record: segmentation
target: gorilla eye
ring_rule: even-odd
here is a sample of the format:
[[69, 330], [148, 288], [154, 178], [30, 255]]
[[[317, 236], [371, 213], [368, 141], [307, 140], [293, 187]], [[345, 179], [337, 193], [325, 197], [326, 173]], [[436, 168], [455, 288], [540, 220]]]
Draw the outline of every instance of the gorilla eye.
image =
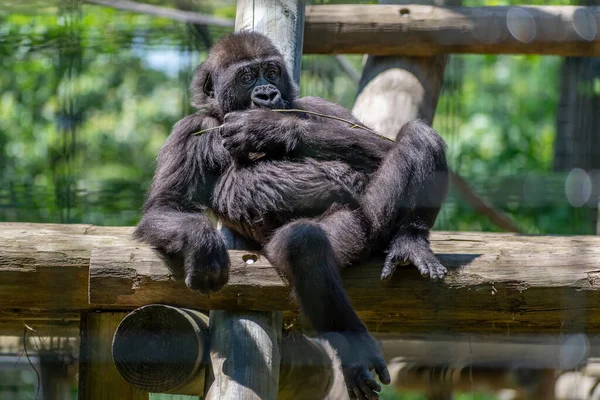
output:
[[266, 75], [265, 75], [267, 79], [271, 79], [271, 80], [276, 78], [278, 74], [278, 71], [275, 69], [269, 69], [266, 73]]
[[241, 82], [244, 83], [249, 83], [253, 81], [254, 79], [253, 75], [249, 72], [245, 73], [240, 77]]

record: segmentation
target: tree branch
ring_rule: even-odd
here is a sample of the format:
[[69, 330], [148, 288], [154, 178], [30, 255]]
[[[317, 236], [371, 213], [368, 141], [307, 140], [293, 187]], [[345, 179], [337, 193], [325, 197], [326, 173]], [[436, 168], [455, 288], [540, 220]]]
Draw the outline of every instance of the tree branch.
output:
[[234, 27], [234, 21], [232, 20], [210, 16], [194, 12], [178, 10], [170, 8], [151, 5], [125, 0], [85, 0], [85, 2], [92, 4], [105, 6], [118, 9], [153, 15], [191, 24], [204, 25], [210, 25], [224, 27]]

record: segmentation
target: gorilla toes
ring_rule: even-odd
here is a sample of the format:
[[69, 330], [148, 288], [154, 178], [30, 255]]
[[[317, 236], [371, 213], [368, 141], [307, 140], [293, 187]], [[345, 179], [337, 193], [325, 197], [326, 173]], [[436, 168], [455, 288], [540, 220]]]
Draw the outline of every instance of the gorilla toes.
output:
[[417, 259], [412, 262], [418, 269], [422, 276], [427, 277], [433, 280], [443, 279], [447, 273], [447, 270], [437, 259], [432, 253], [431, 255]]
[[380, 398], [377, 392], [381, 391], [381, 387], [372, 376], [364, 365], [354, 365], [344, 369], [344, 376], [349, 396], [351, 399], [368, 400], [375, 400]]
[[430, 248], [428, 242], [425, 238], [406, 235], [398, 235], [391, 241], [388, 252], [381, 275], [381, 280], [389, 280], [399, 265], [405, 265], [412, 264], [418, 269], [422, 276], [427, 277], [433, 280], [443, 279], [447, 273], [447, 269], [441, 264]]

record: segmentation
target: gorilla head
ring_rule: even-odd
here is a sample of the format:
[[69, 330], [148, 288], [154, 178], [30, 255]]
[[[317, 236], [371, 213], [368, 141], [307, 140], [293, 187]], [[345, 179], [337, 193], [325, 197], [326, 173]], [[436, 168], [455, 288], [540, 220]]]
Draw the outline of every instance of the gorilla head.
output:
[[239, 32], [225, 37], [214, 45], [207, 58], [197, 69], [191, 84], [192, 105], [220, 119], [229, 112], [255, 108], [287, 108], [297, 96], [297, 89], [288, 72], [283, 58], [281, 54], [267, 37], [255, 32]]

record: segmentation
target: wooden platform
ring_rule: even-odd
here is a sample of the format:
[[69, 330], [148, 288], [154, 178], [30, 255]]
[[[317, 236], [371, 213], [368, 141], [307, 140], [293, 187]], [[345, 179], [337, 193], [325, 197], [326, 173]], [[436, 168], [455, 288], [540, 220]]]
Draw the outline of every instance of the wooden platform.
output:
[[[373, 332], [468, 332], [485, 334], [542, 333], [548, 334], [575, 331], [600, 333], [600, 237], [531, 236], [503, 234], [433, 232], [432, 248], [451, 272], [443, 283], [424, 280], [412, 267], [400, 268], [390, 282], [384, 283], [378, 280], [382, 261], [375, 259], [364, 265], [355, 266], [343, 272], [344, 284], [359, 314]], [[130, 239], [132, 227], [98, 227], [87, 225], [11, 224], [0, 224], [0, 320], [8, 321], [17, 317], [52, 319], [77, 312], [96, 309], [129, 310], [146, 304], [161, 303], [203, 310], [284, 310], [287, 323], [294, 323], [298, 308], [290, 301], [288, 287], [272, 266], [259, 254], [242, 251], [231, 251], [232, 268], [229, 285], [219, 294], [204, 296], [188, 290], [182, 282], [176, 280], [153, 250]], [[243, 261], [251, 258], [257, 260], [252, 265]]]

